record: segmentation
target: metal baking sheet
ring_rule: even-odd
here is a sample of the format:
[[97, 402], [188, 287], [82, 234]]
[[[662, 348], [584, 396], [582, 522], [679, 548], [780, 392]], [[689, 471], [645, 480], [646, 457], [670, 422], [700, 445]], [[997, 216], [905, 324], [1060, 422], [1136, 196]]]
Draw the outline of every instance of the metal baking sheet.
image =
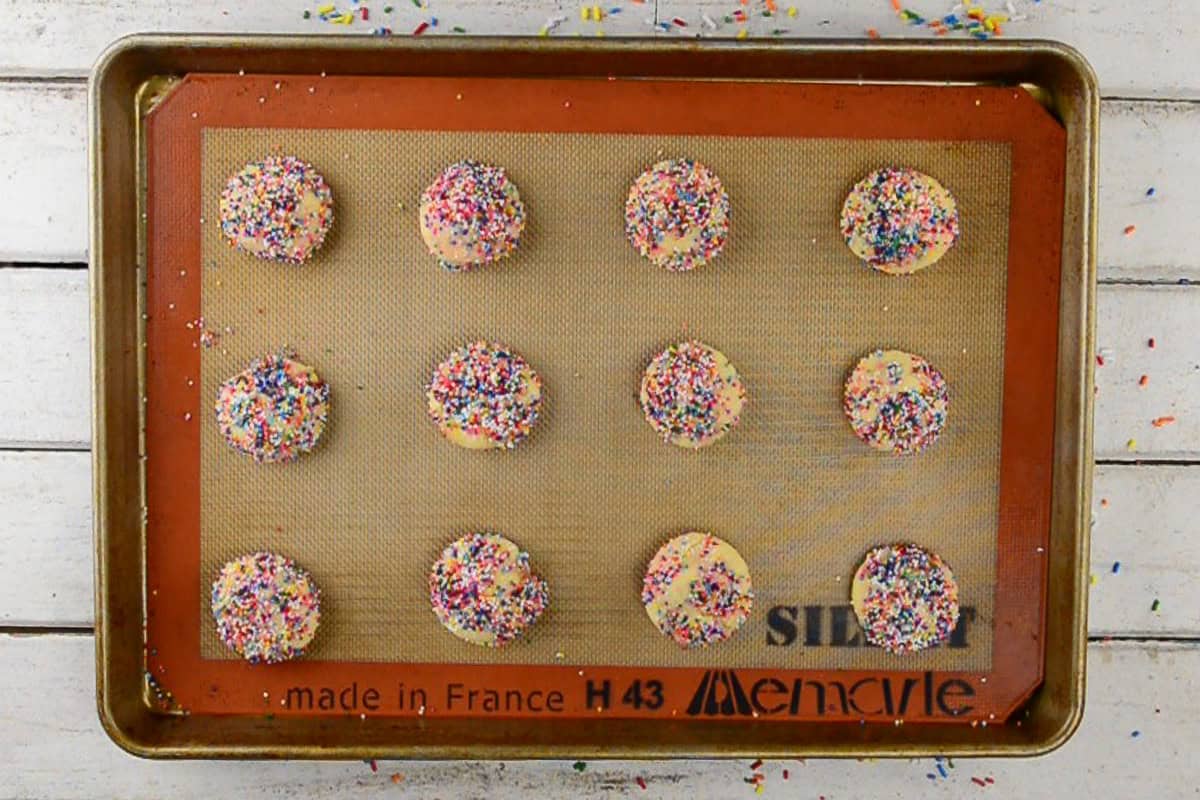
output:
[[[1036, 643], [1035, 652], [1040, 653], [1033, 661], [1033, 673], [1025, 672], [1029, 689], [1037, 685], [1037, 673], [1045, 672], [1042, 686], [1016, 716], [1009, 719], [1010, 724], [986, 726], [987, 719], [964, 717], [976, 725], [867, 725], [868, 733], [861, 726], [845, 724], [848, 718], [863, 717], [863, 705], [841, 715], [840, 724], [830, 722], [837, 714], [827, 714], [823, 708], [819, 714], [814, 707], [807, 717], [786, 721], [781, 719], [755, 721], [754, 716], [772, 716], [770, 714], [754, 715], [757, 705], [752, 705], [747, 719], [730, 719], [719, 716], [682, 722], [669, 713], [682, 713], [687, 706], [685, 694], [704, 680], [709, 666], [737, 668], [738, 680], [752, 687], [761, 684], [769, 689], [783, 677], [792, 677], [772, 671], [772, 667], [795, 668], [796, 664], [778, 663], [697, 663], [694, 666], [676, 665], [673, 670], [662, 671], [663, 665], [623, 665], [609, 673], [591, 673], [592, 687], [614, 686], [619, 694], [633, 680], [659, 680], [672, 691], [660, 719], [623, 719], [622, 717], [637, 717], [618, 708], [590, 717], [587, 705], [578, 705], [582, 700], [589, 700], [587, 682], [565, 680], [569, 671], [574, 676], [574, 663], [520, 663], [520, 655], [500, 673], [499, 679], [511, 678], [512, 686], [554, 686], [562, 683], [567, 705], [576, 704], [577, 713], [541, 726], [520, 725], [520, 720], [507, 717], [488, 719], [486, 726], [464, 725], [452, 715], [369, 714], [367, 719], [358, 721], [357, 736], [339, 736], [338, 752], [345, 755], [363, 753], [415, 754], [429, 752], [428, 749], [419, 749], [417, 742], [435, 742], [435, 751], [444, 754], [496, 755], [540, 755], [554, 752], [596, 753], [599, 749], [612, 753], [696, 754], [720, 751], [728, 754], [745, 751], [759, 753], [899, 753], [924, 751], [953, 752], [1029, 752], [1044, 748], [1062, 738], [1077, 716], [1078, 698], [1073, 692], [1064, 689], [1079, 686], [1082, 665], [1057, 663], [1070, 648], [1058, 648], [1057, 644], [1065, 642], [1063, 634], [1082, 657], [1082, 623], [1075, 617], [1060, 631], [1060, 638], [1053, 639], [1056, 625], [1065, 625], [1061, 617], [1057, 623], [1054, 615], [1067, 607], [1081, 613], [1082, 595], [1074, 594], [1069, 599], [1061, 596], [1067, 592], [1050, 592], [1047, 596], [1044, 633], [1038, 620], [1010, 620], [1002, 624], [994, 639], [988, 638], [993, 645], [1006, 641], [1004, 625], [1012, 633], [1012, 626], [1033, 624], [1034, 636], [1045, 636], [1045, 641], [1056, 641], [1056, 647], [1049, 648], [1041, 669], [1042, 639]], [[98, 488], [111, 493], [112, 503], [97, 502], [100, 515], [101, 620], [101, 712], [114, 736], [129, 748], [151, 754], [170, 754], [176, 746], [182, 747], [182, 739], [173, 745], [171, 737], [182, 735], [193, 743], [186, 752], [198, 755], [237, 752], [271, 752], [284, 755], [315, 754], [323, 742], [327, 742], [319, 732], [339, 726], [342, 717], [313, 717], [310, 713], [287, 713], [307, 710], [284, 708], [283, 711], [263, 703], [261, 708], [248, 706], [244, 700], [234, 702], [235, 691], [227, 696], [216, 690], [220, 685], [244, 685], [255, 694], [284, 699], [289, 686], [305, 686], [305, 681], [320, 681], [323, 675], [352, 684], [356, 678], [361, 685], [377, 683], [391, 693], [397, 674], [413, 680], [428, 680], [440, 668], [434, 662], [422, 679], [422, 664], [409, 665], [396, 674], [396, 663], [385, 661], [353, 668], [347, 666], [344, 655], [356, 652], [351, 644], [349, 651], [343, 651], [343, 658], [334, 672], [320, 672], [319, 653], [313, 653], [313, 660], [304, 662], [304, 669], [316, 670], [301, 677], [279, 673], [268, 677], [263, 671], [230, 675], [211, 684], [215, 698], [211, 703], [197, 702], [195, 693], [184, 699], [187, 669], [179, 670], [175, 661], [166, 675], [156, 675], [155, 687], [160, 695], [154, 698], [139, 681], [136, 697], [115, 693], [116, 684], [108, 680], [124, 674], [118, 670], [120, 663], [128, 664], [128, 654], [114, 650], [110, 634], [129, 634], [122, 625], [130, 624], [125, 613], [136, 607], [120, 604], [120, 599], [128, 604], [130, 597], [118, 598], [121, 592], [106, 579], [106, 568], [118, 567], [128, 577], [128, 570], [137, 569], [138, 585], [149, 586], [144, 606], [141, 598], [137, 597], [136, 620], [148, 613], [151, 635], [148, 643], [153, 653], [164, 654], [166, 642], [153, 637], [156, 626], [173, 625], [173, 610], [162, 604], [160, 588], [181, 581], [183, 585], [196, 585], [198, 574], [186, 571], [192, 569], [190, 559], [173, 560], [171, 570], [163, 572], [154, 568], [154, 551], [164, 540], [185, 535], [188, 527], [181, 518], [167, 519], [155, 513], [161, 505], [152, 502], [145, 525], [140, 521], [143, 487], [152, 501], [156, 492], [154, 464], [163, 462], [153, 456], [148, 463], [145, 484], [137, 480], [136, 495], [128, 495], [132, 487], [127, 479], [124, 483], [113, 481], [102, 465], [115, 456], [117, 450], [97, 447]], [[1042, 451], [1034, 450], [1016, 464], [1032, 476], [1040, 470], [1049, 488], [1050, 445], [1061, 455], [1052, 461], [1058, 473], [1073, 465], [1072, 459], [1061, 456], [1081, 447], [1086, 449], [1090, 396], [1076, 393], [1071, 371], [1064, 373], [1064, 361], [1069, 365], [1075, 355], [1081, 356], [1076, 366], [1086, 374], [1090, 361], [1086, 351], [1091, 345], [1089, 336], [1091, 268], [1086, 244], [1089, 238], [1090, 201], [1086, 191], [1083, 191], [1082, 216], [1077, 215], [1071, 203], [1080, 201], [1080, 186], [1073, 183], [1072, 169], [1083, 168], [1083, 175], [1090, 175], [1091, 151], [1086, 136], [1080, 150], [1079, 122], [1090, 126], [1090, 117], [1084, 112], [1090, 103], [1094, 103], [1094, 93], [1090, 90], [1088, 71], [1073, 57], [1051, 46], [1027, 47], [1026, 54], [1042, 53], [1033, 60], [1043, 72], [1021, 72], [1015, 52], [1009, 56], [1016, 60], [1006, 75], [994, 74], [991, 81], [1007, 85], [1008, 89], [986, 88], [977, 92], [991, 102], [993, 92], [1024, 98], [1024, 90], [1016, 88], [1019, 84], [1035, 82], [1066, 130], [1065, 161], [1059, 165], [1066, 177], [1063, 209], [1063, 238], [1059, 245], [1061, 273], [1055, 276], [1055, 297], [1048, 298], [1052, 305], [1057, 298], [1059, 324], [1055, 341], [1050, 342], [1049, 371], [1040, 382], [1048, 384], [1057, 375], [1058, 389], [1052, 407], [1056, 416], [1053, 420], [1043, 418], [1047, 437]], [[119, 280], [96, 280], [98, 370], [110, 365], [105, 364], [104, 357], [113, 355], [104, 342], [115, 337], [110, 326], [105, 335], [106, 323], [120, 320], [122, 325], [132, 321], [138, 342], [148, 342], [150, 355], [134, 370], [136, 393], [125, 396], [135, 400], [149, 392], [152, 400], [149, 407], [144, 445], [139, 440], [141, 426], [130, 429], [125, 419], [125, 429], [113, 419], [114, 442], [128, 440], [133, 435], [136, 452], [153, 452], [155, 442], [171, 442], [182, 445], [196, 437], [185, 430], [163, 431], [169, 427], [165, 420], [155, 417], [155, 402], [163, 395], [153, 384], [162, 371], [155, 360], [156, 347], [161, 347], [165, 340], [136, 325], [143, 306], [136, 293], [122, 295], [115, 285]], [[221, 60], [228, 57], [228, 51], [215, 44], [210, 49], [200, 49], [208, 55], [198, 61], [178, 62], [175, 68], [163, 68], [174, 56], [167, 55], [170, 48], [149, 43], [131, 43], [109, 58], [99, 71], [93, 85], [93, 101], [103, 108], [103, 92], [106, 77], [111, 86], [118, 77], [127, 81], [126, 89], [142, 88], [142, 109], [125, 108], [119, 117], [113, 112], [108, 117], [141, 126], [147, 98], [161, 99], [165, 94], [154, 90], [166, 84], [172, 89], [167, 105], [178, 102], [180, 85], [164, 76], [203, 72], [231, 72], [220, 65]], [[435, 61], [422, 57], [431, 48], [421, 44], [411, 50], [387, 45], [385, 48], [394, 56], [402, 53], [412, 57], [388, 62], [394, 67], [377, 73], [366, 69], [367, 63], [374, 64], [371, 47], [350, 49], [359, 55], [361, 68], [348, 71], [377, 75], [341, 84], [343, 88], [358, 86], [348, 91], [368, 91], [367, 87], [376, 82], [394, 92], [396, 81], [387, 81], [384, 76], [398, 73], [420, 76], [421, 80], [448, 80], [462, 87], [492, 72], [466, 69], [472, 51], [483, 65], [488, 59], [483, 55], [490, 52], [494, 57], [496, 48], [507, 48], [512, 56], [506, 63], [526, 64], [528, 70], [505, 76], [511, 80], [526, 76], [538, 77], [553, 62], [539, 59], [531, 55], [540, 48], [508, 42], [468, 43], [462, 46], [444, 46], [458, 57], [444, 57], [436, 60], [451, 76], [432, 74], [426, 67]], [[1045, 539], [1039, 538], [1039, 531], [1024, 531], [1031, 535], [1027, 542], [1045, 551], [1045, 570], [1033, 585], [1034, 594], [1040, 592], [1036, 585], [1060, 567], [1062, 574], [1074, 574], [1083, 568], [1075, 560], [1084, 548], [1082, 529], [1077, 526], [1082, 495], [1086, 491], [1086, 467], [1090, 459], [1081, 460], [1075, 467], [1080, 471], [1064, 477], [1060, 473], [1053, 476], [1053, 501], [1048, 493], [1042, 510], [1045, 512]], [[705, 78], [700, 63], [691, 63], [692, 74], [684, 68], [690, 63], [686, 54], [692, 51], [667, 47], [662, 52], [671, 58], [655, 55], [659, 50], [637, 42], [582, 48], [575, 56], [586, 54], [582, 61], [577, 56], [571, 61], [581, 69], [578, 76], [586, 78], [589, 75], [620, 78], [622, 74], [641, 78], [668, 78], [669, 77]], [[931, 670], [910, 675], [898, 674], [896, 670], [868, 669], [861, 673], [823, 674], [820, 670], [835, 668], [835, 663], [822, 664], [812, 650], [807, 656], [814, 663], [804, 666], [810, 680], [828, 680], [828, 691], [835, 694], [839, 685], [845, 687], [865, 680], [871, 692], [878, 681], [891, 674], [899, 683], [906, 679], [912, 681], [912, 691], [928, 695], [931, 706], [936, 708], [939, 687], [931, 687], [921, 681], [933, 681], [936, 673], [939, 679], [962, 680], [980, 694], [999, 692], [1006, 682], [1000, 678], [1014, 673], [1011, 669], [999, 673], [988, 671], [997, 665], [990, 663], [999, 656], [987, 656], [972, 668], [962, 664], [973, 675]], [[745, 79], [747, 86], [767, 87], [763, 91], [773, 90], [771, 84], [786, 81], [789, 87], [774, 86], [773, 91], [796, 91], [792, 82], [807, 77], [831, 79], [834, 77], [820, 71], [834, 67], [814, 57], [825, 52], [827, 46], [814, 46], [803, 64], [814, 70], [805, 75], [797, 55], [806, 52], [804, 46], [782, 49], [777, 47], [753, 47], [745, 50], [744, 74], [734, 76]], [[193, 229], [199, 233], [198, 224], [164, 225], [168, 218], [151, 206], [146, 209], [150, 223], [144, 252], [153, 274], [147, 276], [151, 281], [144, 305], [150, 316], [151, 327], [159, 317], [156, 312], [163, 312], [166, 295], [160, 290], [168, 284], [163, 271], [153, 272], [156, 263], [163, 263], [165, 259], [155, 259], [155, 248], [168, 247], [173, 257], [187, 258], [189, 244], [164, 232], [178, 230], [180, 236], [188, 236]], [[260, 104], [255, 100], [255, 92], [266, 92], [275, 82], [315, 78], [316, 72], [307, 68], [312, 65], [315, 51], [294, 47], [296, 40], [273, 40], [273, 49], [264, 43], [264, 53], [275, 53], [275, 58], [265, 58], [262, 71], [266, 74], [258, 75], [244, 65], [240, 67], [248, 73], [244, 77], [248, 90], [243, 93], [254, 106]], [[130, 563], [131, 540], [117, 535], [118, 528], [105, 524], [106, 514], [118, 508], [128, 508], [131, 499], [138, 510], [137, 541], [132, 551], [149, 546], [151, 570], [147, 575], [140, 560]], [[593, 98], [598, 108], [607, 107], [606, 119], [621, 116], [612, 113], [613, 99], [598, 95], [590, 98], [585, 83], [570, 85], [551, 81], [527, 81], [529, 84], [540, 85], [548, 100], [560, 101], [563, 89], [570, 89], [576, 105]], [[988, 65], [973, 61], [981, 57], [972, 48], [962, 48], [953, 61], [966, 84], [978, 80], [988, 69], [998, 70], [996, 63]], [[1006, 343], [1018, 354], [1032, 346], [1047, 346], [1044, 338], [1039, 343], [1036, 329], [1029, 332], [1028, 337], [1022, 340], [1018, 331], [1026, 326], [1012, 326], [1006, 328]], [[999, 610], [1008, 607], [1000, 593], [1029, 594], [1028, 578], [1020, 579], [1013, 573], [1010, 580], [996, 582], [996, 601]], [[1037, 527], [1037, 519], [1019, 513], [1005, 517], [1003, 501], [1004, 487], [1018, 485], [1001, 479], [1001, 525]], [[911, 64], [909, 60], [902, 60], [900, 52], [892, 52], [889, 58], [877, 47], [861, 47], [861, 56], [869, 63], [872, 59], [891, 59], [892, 72], [904, 71], [900, 64]], [[173, 684], [181, 693], [174, 703], [166, 703], [169, 711], [191, 706], [192, 714], [161, 714], [163, 704], [157, 702]], [[185, 200], [177, 205], [181, 213], [190, 208], [189, 203], [200, 204], [200, 191], [189, 191], [186, 182], [174, 181], [170, 184], [180, 190]], [[117, 155], [99, 156], [96, 176], [115, 175], [114, 168], [121, 165]], [[937, 56], [947, 57], [957, 46], [916, 47], [917, 51], [926, 51], [932, 56], [931, 63], [939, 63]], [[105, 248], [103, 239], [93, 248], [97, 276], [104, 274]], [[97, 433], [108, 418], [106, 398], [98, 392]], [[160, 667], [165, 669], [169, 660], [178, 656], [150, 656], [151, 675]], [[97, 208], [104, 208], [106, 213], [98, 215], [97, 224], [112, 223], [118, 209], [110, 209], [107, 202]], [[104, 141], [113, 139], [106, 134], [115, 122], [94, 139], [95, 153], [104, 153]], [[220, 119], [205, 118], [196, 128], [208, 127], [210, 134], [222, 128]], [[293, 69], [281, 69], [281, 53], [292, 53], [296, 59]], [[297, 128], [296, 122], [270, 122], [261, 128]], [[160, 164], [154, 157], [143, 161], [142, 154], [135, 154], [132, 165]], [[1063, 494], [1064, 486], [1071, 486], [1072, 476], [1081, 480], [1073, 486], [1079, 491], [1068, 497]], [[151, 180], [149, 198], [154, 198], [155, 168], [141, 177]], [[120, 368], [106, 369], [98, 374], [110, 378], [124, 374]], [[272, 749], [271, 737], [289, 742], [283, 750]], [[819, 95], [832, 87], [808, 86], [802, 90]], [[115, 178], [105, 185], [101, 179], [100, 191], [112, 191], [112, 185], [120, 182]], [[880, 714], [870, 714], [873, 722], [891, 722], [877, 718], [884, 716], [885, 709], [881, 703]], [[629, 66], [640, 64], [636, 69], [612, 69], [618, 60]], [[362, 126], [386, 129], [397, 123], [384, 120], [382, 124]], [[102, 314], [105, 299], [114, 304], [111, 314]], [[1045, 78], [1056, 64], [1059, 71], [1053, 81]], [[571, 50], [563, 47], [556, 57], [570, 58]], [[432, 128], [454, 126], [454, 120], [444, 120], [442, 125], [433, 124]], [[601, 91], [612, 91], [611, 81], [598, 85]], [[754, 701], [765, 711], [777, 704]], [[136, 224], [133, 232], [135, 248], [141, 235]], [[1063, 529], [1060, 516], [1077, 525]], [[855, 93], [845, 89], [839, 93], [845, 101]], [[152, 74], [137, 74], [137, 68], [154, 69]], [[990, 685], [971, 681], [991, 676]], [[205, 737], [203, 730], [220, 731], [219, 735]], [[613, 741], [629, 750], [610, 750]], [[207, 265], [197, 260], [197, 271], [202, 274]], [[581, 697], [573, 698], [569, 683], [577, 684], [575, 691]], [[914, 723], [922, 716], [919, 712], [907, 715]], [[947, 698], [960, 691], [957, 685], [948, 690]], [[223, 664], [232, 669], [244, 669], [244, 664]], [[752, 634], [759, 637], [771, 636], [765, 629]], [[136, 91], [130, 91], [124, 100], [132, 103]], [[559, 46], [543, 51], [546, 60]], [[1016, 289], [1012, 285], [1014, 273], [1009, 269], [1010, 292]], [[685, 96], [687, 85], [672, 93]], [[114, 712], [119, 705], [125, 716], [118, 718]], [[143, 135], [138, 139], [144, 148], [149, 137]], [[1063, 552], [1071, 556], [1070, 563], [1061, 561]], [[712, 48], [713, 56], [727, 51], [721, 48]], [[1039, 618], [1043, 614], [1039, 605], [1032, 613]], [[198, 609], [198, 595], [192, 595], [193, 607]], [[844, 371], [845, 365], [835, 364], [834, 372]], [[268, 737], [261, 732], [267, 728], [276, 732]], [[604, 52], [613, 60], [607, 63], [600, 57]], [[355, 127], [351, 119], [341, 126], [345, 128]], [[227, 110], [233, 114], [236, 102], [229, 103]], [[1077, 411], [1064, 417], [1064, 407]], [[948, 87], [946, 97], [949, 98], [957, 90]], [[263, 714], [273, 714], [270, 722], [262, 719]], [[555, 132], [563, 136], [571, 133], [570, 129]], [[1013, 228], [1019, 236], [1027, 227]], [[683, 694], [674, 693], [672, 687], [678, 685]], [[188, 728], [189, 734], [180, 734], [179, 727]], [[120, 176], [137, 180], [137, 170], [132, 175]], [[338, 56], [339, 65], [347, 63], [346, 58]], [[692, 671], [686, 678], [681, 678], [681, 671]], [[333, 60], [329, 50], [323, 51], [326, 58]], [[132, 312], [136, 316], [131, 321], [124, 318]], [[1012, 700], [1023, 699], [1018, 690]], [[1028, 253], [1029, 242], [1020, 242]], [[1011, 372], [1012, 359], [1004, 364]], [[118, 354], [128, 362], [129, 353]], [[609, 63], [609, 68], [597, 69], [602, 64]], [[120, 92], [110, 99], [120, 101]], [[115, 553], [126, 553], [122, 561]], [[1038, 284], [1029, 284], [1025, 289], [1036, 288]], [[123, 536], [128, 537], [132, 531], [124, 530]], [[882, 97], [889, 87], [881, 87]], [[263, 690], [263, 680], [271, 684]], [[960, 731], [957, 738], [949, 731]], [[1011, 402], [1004, 410], [1016, 407]], [[133, 349], [134, 358], [141, 348]], [[135, 87], [131, 80], [140, 78]], [[1032, 80], [1040, 73], [1042, 80]], [[638, 82], [628, 82], [635, 89]], [[314, 126], [323, 129], [328, 123]], [[589, 662], [588, 669], [598, 666]], [[1046, 454], [1036, 458], [1037, 451]], [[774, 603], [773, 608], [787, 603]], [[889, 731], [902, 730], [902, 735]], [[186, 92], [188, 81], [182, 82]], [[109, 624], [115, 617], [117, 625]], [[1057, 365], [1052, 354], [1057, 353]], [[853, 547], [862, 550], [861, 543]], [[235, 347], [244, 346], [239, 340]], [[181, 595], [170, 591], [169, 596]], [[893, 127], [902, 131], [903, 125]], [[118, 724], [118, 719], [124, 720], [125, 724]], [[175, 148], [187, 145], [172, 144]], [[990, 59], [998, 62], [998, 55]], [[171, 644], [177, 651], [178, 643]], [[129, 688], [129, 683], [118, 684]], [[109, 385], [109, 379], [100, 385]], [[740, 724], [743, 733], [737, 733]], [[244, 121], [236, 123], [245, 127]], [[636, 364], [631, 369], [636, 374]]]

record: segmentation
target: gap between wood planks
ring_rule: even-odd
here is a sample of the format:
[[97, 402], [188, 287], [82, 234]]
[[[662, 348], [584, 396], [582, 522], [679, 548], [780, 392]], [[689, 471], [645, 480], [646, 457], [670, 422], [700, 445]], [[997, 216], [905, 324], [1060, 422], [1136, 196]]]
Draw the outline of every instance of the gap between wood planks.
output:
[[[1183, 287], [1200, 286], [1200, 283], [1187, 278], [1161, 278], [1147, 279], [1125, 278], [1098, 278], [1097, 286], [1178, 286]], [[84, 262], [12, 261], [0, 261], [0, 270], [9, 269], [43, 269], [66, 270], [87, 270], [90, 266]]]

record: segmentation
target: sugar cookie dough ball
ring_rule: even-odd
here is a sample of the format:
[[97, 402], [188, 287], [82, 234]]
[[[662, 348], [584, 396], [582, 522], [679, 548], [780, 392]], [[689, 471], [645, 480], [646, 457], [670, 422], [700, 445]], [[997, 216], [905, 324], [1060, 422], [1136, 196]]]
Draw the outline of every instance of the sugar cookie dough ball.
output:
[[660, 630], [682, 648], [704, 647], [728, 638], [747, 620], [751, 609], [753, 594], [748, 566], [738, 552], [724, 540], [703, 532], [691, 531], [675, 537], [662, 546], [649, 563], [643, 583], [642, 601], [650, 618]]
[[869, 552], [855, 574], [851, 589], [851, 602], [868, 642], [893, 653], [916, 652], [948, 641], [957, 623], [959, 615], [958, 588], [951, 570], [938, 556], [912, 544], [897, 544], [875, 548]]
[[430, 600], [433, 611], [440, 621], [451, 633], [473, 644], [499, 648], [516, 638], [537, 621], [547, 606], [549, 598], [546, 582], [531, 571], [528, 553], [521, 551], [515, 543], [499, 534], [489, 533], [471, 533], [449, 544], [433, 566], [429, 579]]
[[223, 382], [218, 389], [215, 412], [219, 431], [231, 447], [259, 462], [288, 462], [313, 449], [325, 428], [329, 410], [329, 387], [312, 368], [283, 353], [253, 360], [247, 369]]
[[291, 156], [269, 156], [263, 160], [249, 163], [229, 179], [220, 197], [219, 216], [223, 234], [232, 246], [263, 259], [298, 265], [304, 263], [322, 244], [333, 221], [333, 200], [330, 188], [310, 164]]
[[508, 177], [504, 169], [465, 159], [450, 165], [422, 194], [420, 210], [420, 223], [422, 236], [429, 250], [448, 271], [461, 271], [492, 263], [510, 254], [517, 246], [525, 224], [525, 211], [516, 186]]
[[540, 377], [522, 358], [504, 346], [477, 340], [456, 349], [435, 369], [426, 392], [429, 414], [441, 433], [454, 444], [470, 449], [513, 448], [527, 437], [538, 417], [542, 402], [542, 386]]
[[860, 360], [846, 381], [844, 395], [844, 410], [856, 435], [871, 447], [901, 455], [916, 454], [928, 447], [938, 438], [946, 422], [949, 400], [947, 385], [941, 373], [922, 357], [897, 350], [877, 350]]
[[251, 663], [279, 663], [299, 656], [314, 638], [320, 619], [320, 593], [308, 573], [296, 566], [290, 559], [268, 552], [257, 552], [225, 563], [211, 588], [211, 608], [219, 638], [230, 649]]
[[682, 447], [696, 449], [716, 441], [738, 423], [746, 398], [746, 392], [736, 370], [724, 354], [697, 340], [689, 340], [669, 347], [654, 358], [646, 368], [641, 382], [640, 401], [647, 421], [668, 442]]
[[959, 221], [954, 197], [936, 179], [912, 169], [888, 167], [873, 172], [856, 184], [844, 203], [841, 216], [841, 231], [851, 250], [873, 268], [887, 274], [910, 274], [934, 263], [948, 251], [959, 235]]
[[641, 174], [630, 189], [625, 208], [626, 235], [636, 250], [653, 263], [670, 271], [688, 271], [709, 262], [720, 253], [728, 237], [731, 211], [730, 201], [718, 177], [705, 166], [691, 159], [662, 160]]

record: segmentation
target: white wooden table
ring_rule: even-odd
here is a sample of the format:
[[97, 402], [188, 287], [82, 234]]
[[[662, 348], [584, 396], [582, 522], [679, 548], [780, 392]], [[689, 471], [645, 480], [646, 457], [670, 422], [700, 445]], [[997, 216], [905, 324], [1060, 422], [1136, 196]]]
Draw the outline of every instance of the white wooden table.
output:
[[[153, 763], [128, 757], [105, 738], [94, 713], [90, 512], [85, 73], [104, 44], [132, 31], [365, 33], [376, 24], [403, 34], [434, 14], [440, 24], [429, 33], [536, 33], [551, 17], [565, 17], [553, 35], [696, 35], [704, 14], [717, 21], [739, 6], [736, 0], [609, 0], [603, 7], [622, 9], [599, 24], [580, 20], [579, 4], [541, 0], [428, 0], [424, 11], [408, 0], [368, 3], [373, 19], [342, 28], [301, 16], [320, 3], [193, 0], [0, 0], [0, 246], [0, 798], [211, 798], [226, 793], [311, 797], [735, 797], [752, 793], [747, 762], [592, 762], [580, 773], [569, 762], [379, 763], [377, 773], [362, 763]], [[1008, 35], [1061, 39], [1081, 49], [1097, 69], [1102, 87], [1099, 333], [1105, 363], [1097, 371], [1096, 476], [1088, 706], [1080, 732], [1058, 752], [1038, 760], [957, 760], [943, 779], [932, 761], [767, 763], [764, 795], [800, 798], [959, 797], [981, 792], [1001, 798], [1200, 796], [1200, 759], [1191, 751], [1200, 738], [1200, 597], [1200, 514], [1200, 287], [1200, 250], [1191, 239], [1200, 223], [1200, 57], [1200, 20], [1193, 0], [1013, 0], [1028, 19], [1007, 25]], [[776, 0], [782, 13], [770, 20], [752, 14], [751, 35], [860, 36], [870, 27], [884, 36], [923, 35], [895, 20], [886, 0]], [[933, 15], [948, 11], [948, 0], [911, 0], [912, 8]], [[682, 18], [689, 27], [655, 32], [654, 18]], [[724, 23], [712, 35], [732, 36], [738, 28]], [[1174, 415], [1176, 423], [1155, 428], [1152, 419]]]

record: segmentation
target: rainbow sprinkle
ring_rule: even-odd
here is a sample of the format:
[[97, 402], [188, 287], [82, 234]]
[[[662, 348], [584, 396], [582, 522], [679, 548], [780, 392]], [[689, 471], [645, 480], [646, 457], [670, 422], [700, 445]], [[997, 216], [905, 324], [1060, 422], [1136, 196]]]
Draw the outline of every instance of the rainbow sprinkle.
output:
[[653, 263], [674, 272], [688, 271], [704, 264], [716, 257], [724, 246], [729, 233], [731, 209], [729, 198], [717, 176], [706, 167], [691, 159], [662, 160], [641, 174], [631, 187], [625, 206], [625, 226], [627, 236], [637, 251]]
[[313, 369], [293, 359], [286, 352], [253, 360], [247, 369], [223, 382], [219, 388], [215, 408], [216, 419], [220, 432], [230, 446], [260, 463], [281, 463], [293, 461], [302, 453], [313, 449], [325, 428], [329, 410], [329, 388]]
[[860, 360], [846, 381], [843, 402], [844, 410], [856, 435], [871, 447], [901, 455], [917, 454], [933, 444], [941, 433], [946, 421], [949, 402], [948, 388], [942, 374], [922, 357], [895, 350], [877, 350]]
[[924, 27], [939, 36], [944, 36], [952, 32], [958, 32], [979, 40], [986, 40], [1003, 34], [1002, 25], [1010, 21], [1025, 20], [1024, 16], [1016, 14], [1011, 2], [1006, 3], [1008, 13], [989, 12], [984, 7], [965, 2], [957, 4], [951, 12], [941, 17], [928, 18], [903, 6], [900, 0], [891, 0], [891, 5], [899, 18], [911, 26]]
[[504, 346], [479, 340], [457, 348], [434, 370], [426, 394], [431, 418], [446, 437], [456, 444], [473, 449], [490, 448], [512, 449], [527, 437], [538, 417], [542, 399], [540, 377], [522, 358]]
[[252, 664], [282, 662], [299, 656], [314, 638], [320, 619], [320, 593], [307, 572], [297, 567], [290, 559], [268, 552], [257, 552], [224, 564], [212, 586], [211, 608], [221, 642]]
[[473, 533], [462, 537], [446, 547], [432, 569], [429, 578], [430, 602], [435, 614], [445, 627], [457, 636], [471, 643], [495, 647], [503, 646], [519, 636], [540, 617], [547, 607], [549, 596], [546, 583], [531, 571], [528, 554], [507, 538], [495, 533]]
[[643, 582], [642, 599], [648, 614], [658, 628], [682, 648], [704, 647], [726, 639], [739, 629], [749, 616], [754, 597], [748, 567], [736, 550], [724, 540], [709, 534], [693, 531], [674, 537], [661, 547], [649, 564]]
[[646, 420], [667, 442], [689, 448], [698, 448], [716, 441], [738, 423], [746, 400], [746, 391], [736, 370], [722, 353], [694, 339], [670, 346], [654, 357], [645, 370], [641, 384], [640, 399]]
[[842, 235], [853, 251], [875, 269], [891, 274], [909, 274], [936, 261], [958, 238], [959, 226], [956, 205], [950, 193], [933, 178], [911, 169], [888, 167], [873, 172], [856, 184], [844, 203], [840, 222]]
[[298, 265], [304, 263], [322, 244], [333, 221], [333, 194], [322, 177], [309, 164], [291, 156], [270, 156], [260, 161], [250, 163], [229, 179], [220, 197], [219, 214], [223, 233], [230, 245], [263, 259]]
[[939, 557], [913, 544], [896, 544], [876, 548], [869, 552], [855, 575], [852, 590], [852, 603], [868, 642], [895, 654], [918, 651], [946, 642], [954, 629], [959, 618], [958, 587], [950, 570]]
[[525, 210], [516, 187], [508, 177], [504, 169], [465, 159], [448, 166], [422, 194], [420, 216], [422, 235], [430, 251], [445, 269], [452, 271], [468, 270], [474, 267], [491, 263], [508, 255], [517, 247], [525, 222]]

